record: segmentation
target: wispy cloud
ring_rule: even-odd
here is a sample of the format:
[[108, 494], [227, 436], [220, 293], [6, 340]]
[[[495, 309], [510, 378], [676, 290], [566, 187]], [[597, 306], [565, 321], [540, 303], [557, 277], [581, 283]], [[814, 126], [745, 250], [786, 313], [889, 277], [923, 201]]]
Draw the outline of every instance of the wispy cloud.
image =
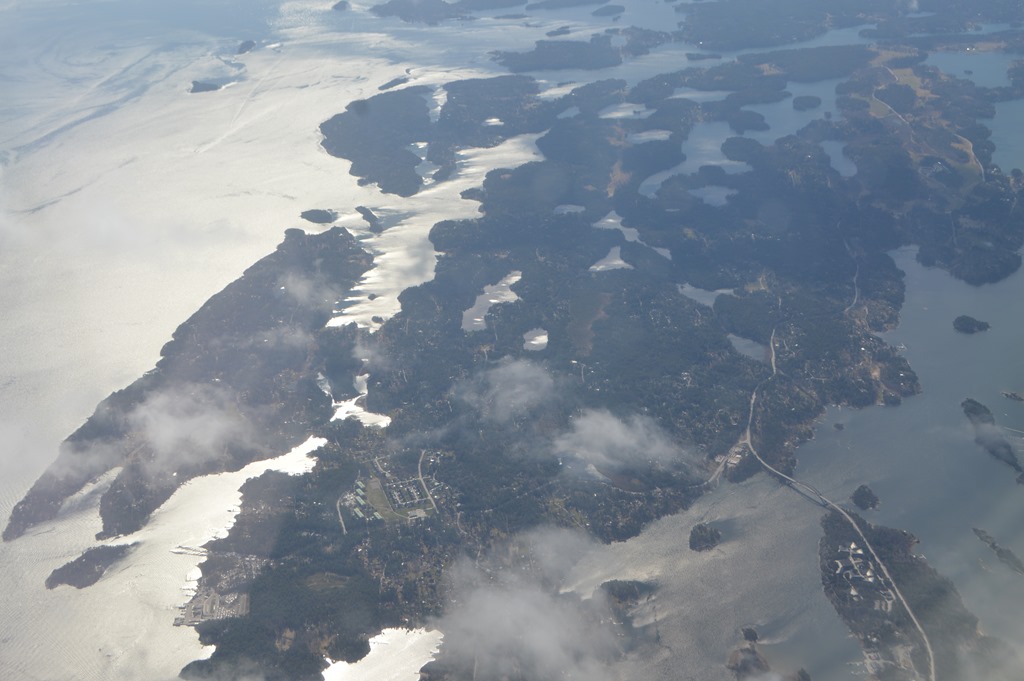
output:
[[525, 360], [504, 360], [496, 366], [478, 375], [474, 380], [456, 387], [455, 392], [456, 397], [478, 410], [485, 419], [501, 422], [507, 422], [553, 400], [556, 393], [555, 379], [541, 365]]
[[591, 539], [565, 530], [546, 528], [520, 536], [506, 549], [516, 556], [517, 569], [483, 571], [466, 562], [456, 565], [449, 574], [454, 589], [456, 606], [438, 624], [445, 635], [443, 657], [475, 670], [477, 678], [526, 678], [601, 681], [613, 678], [608, 664], [622, 653], [612, 625], [608, 605], [600, 593], [585, 601], [571, 593], [559, 593], [558, 588], [573, 565], [588, 549]]
[[666, 464], [681, 461], [683, 450], [653, 419], [640, 415], [634, 415], [621, 419], [605, 409], [590, 409], [572, 420], [570, 430], [557, 438], [553, 444], [557, 454], [575, 457], [600, 469], [617, 469], [628, 465], [661, 463]]
[[144, 463], [151, 473], [175, 470], [179, 468], [199, 465], [213, 458], [222, 456], [231, 444], [245, 444], [249, 438], [247, 422], [235, 408], [227, 392], [209, 386], [190, 384], [159, 391], [151, 395], [128, 414], [127, 421], [134, 433], [134, 438], [144, 447], [148, 457]]
[[306, 347], [315, 341], [314, 336], [304, 329], [287, 326], [278, 326], [258, 334], [250, 341], [250, 345], [255, 346], [265, 345], [274, 348], [297, 348]]
[[278, 282], [279, 287], [296, 303], [304, 307], [315, 309], [331, 309], [338, 298], [339, 290], [327, 284], [322, 275], [311, 276], [307, 274], [293, 271], [282, 275]]
[[596, 545], [596, 541], [590, 536], [582, 532], [549, 526], [542, 526], [519, 535], [518, 543], [523, 547], [530, 557], [535, 574], [543, 582], [557, 587], [561, 586], [577, 562]]

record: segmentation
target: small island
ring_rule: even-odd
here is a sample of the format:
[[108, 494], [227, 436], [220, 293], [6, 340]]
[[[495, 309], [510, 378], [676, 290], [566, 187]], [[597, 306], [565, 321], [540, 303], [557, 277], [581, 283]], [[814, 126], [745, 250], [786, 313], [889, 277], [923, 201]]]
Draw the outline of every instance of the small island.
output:
[[957, 332], [965, 334], [974, 334], [988, 330], [991, 327], [989, 323], [966, 315], [962, 315], [955, 318], [953, 322], [953, 327]]
[[337, 218], [337, 214], [334, 210], [318, 209], [309, 209], [301, 212], [300, 217], [303, 219], [315, 224], [332, 224]]
[[45, 581], [46, 589], [53, 589], [61, 585], [68, 585], [80, 589], [93, 585], [100, 579], [109, 567], [128, 554], [137, 544], [132, 544], [113, 546], [100, 546], [89, 549], [76, 559], [52, 571]]
[[189, 92], [194, 94], [199, 93], [211, 92], [220, 90], [222, 86], [214, 83], [199, 81], [192, 81], [192, 83]]
[[756, 679], [765, 678], [771, 669], [767, 661], [759, 652], [754, 643], [748, 641], [733, 650], [728, 659], [726, 666], [735, 676], [738, 681], [744, 681], [748, 679]]
[[719, 544], [721, 540], [721, 532], [716, 528], [714, 528], [704, 523], [699, 523], [692, 528], [689, 539], [689, 545], [690, 549], [699, 552], [711, 550]]
[[755, 629], [745, 626], [741, 631], [744, 640], [731, 651], [726, 663], [726, 668], [732, 672], [737, 681], [757, 681], [763, 679], [778, 679], [782, 681], [811, 681], [811, 677], [806, 670], [802, 668], [791, 674], [783, 676], [773, 672], [767, 660], [760, 652], [757, 647], [758, 635]]
[[1019, 474], [1018, 483], [1024, 484], [1024, 471], [1015, 453], [1012, 445], [996, 425], [994, 417], [990, 409], [974, 399], [969, 398], [960, 403], [963, 411], [970, 421], [975, 431], [975, 442], [986, 450], [991, 456], [1013, 468]]
[[863, 511], [872, 510], [878, 507], [880, 501], [877, 495], [866, 485], [860, 485], [852, 494], [851, 499], [856, 506]]
[[409, 82], [409, 76], [401, 76], [390, 80], [382, 85], [378, 86], [378, 91], [385, 91], [405, 84]]
[[[822, 519], [824, 535], [819, 545], [821, 576], [825, 594], [840, 616], [860, 642], [865, 654], [865, 667], [871, 678], [899, 681], [916, 681], [927, 677], [930, 666], [926, 649], [934, 650], [934, 668], [946, 672], [936, 678], [967, 678], [967, 669], [977, 670], [974, 678], [995, 679], [1019, 678], [1011, 672], [1020, 666], [1015, 651], [1000, 639], [986, 635], [979, 630], [977, 617], [967, 610], [952, 581], [937, 572], [915, 549], [917, 538], [904, 531], [870, 524], [852, 513], [847, 518], [834, 510]], [[913, 609], [921, 627], [907, 614], [907, 605]], [[921, 639], [921, 631], [927, 632], [928, 643]], [[851, 528], [851, 518], [859, 530]]]
[[368, 225], [371, 232], [378, 234], [384, 231], [384, 228], [381, 224], [378, 216], [370, 209], [363, 206], [357, 206], [356, 210]]
[[1011, 550], [999, 545], [992, 536], [985, 531], [977, 528], [973, 528], [974, 534], [993, 551], [1001, 562], [1015, 572], [1024, 575], [1024, 564], [1016, 554]]
[[801, 95], [793, 98], [792, 105], [794, 110], [802, 112], [815, 109], [821, 106], [822, 100], [820, 97], [811, 95]]

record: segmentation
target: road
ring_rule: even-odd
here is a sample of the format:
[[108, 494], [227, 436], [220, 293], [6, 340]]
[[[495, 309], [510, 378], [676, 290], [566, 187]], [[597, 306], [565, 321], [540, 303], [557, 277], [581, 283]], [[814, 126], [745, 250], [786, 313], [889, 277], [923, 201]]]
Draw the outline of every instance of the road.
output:
[[859, 300], [859, 261], [850, 247], [848, 243], [844, 240], [844, 246], [848, 254], [855, 264], [855, 272], [853, 276], [852, 282], [854, 289], [854, 293], [852, 301], [844, 310], [844, 314], [848, 314], [857, 304]]
[[422, 474], [422, 464], [426, 451], [425, 449], [421, 451], [418, 463], [418, 478], [423, 490], [435, 513], [438, 511], [436, 504], [427, 486]]
[[347, 535], [347, 529], [344, 522], [340, 506], [341, 506], [341, 497], [339, 497], [336, 502], [336, 509], [339, 521], [343, 534], [343, 535]]
[[759, 390], [777, 375], [774, 342], [775, 330], [773, 329], [770, 346], [772, 375], [754, 389], [751, 395], [747, 425], [744, 435], [737, 444], [745, 446], [765, 470], [789, 483], [789, 487], [801, 495], [817, 501], [820, 505], [838, 513], [846, 520], [863, 542], [865, 547], [875, 561], [882, 574], [891, 586], [894, 594], [904, 608], [919, 634], [927, 653], [929, 666], [927, 677], [929, 681], [936, 681], [934, 653], [929, 639], [917, 617], [897, 586], [884, 562], [880, 558], [872, 545], [856, 522], [847, 511], [826, 497], [813, 486], [799, 481], [783, 473], [766, 462], [753, 445], [751, 433], [754, 413]]

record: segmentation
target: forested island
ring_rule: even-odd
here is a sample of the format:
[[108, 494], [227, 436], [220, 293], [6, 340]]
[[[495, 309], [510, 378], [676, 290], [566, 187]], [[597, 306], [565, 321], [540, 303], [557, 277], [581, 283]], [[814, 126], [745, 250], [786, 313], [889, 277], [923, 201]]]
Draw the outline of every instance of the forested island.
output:
[[689, 538], [689, 546], [691, 550], [698, 551], [705, 551], [710, 550], [717, 546], [721, 540], [721, 531], [704, 523], [701, 523], [694, 526], [691, 531]]
[[53, 589], [60, 585], [67, 585], [81, 589], [96, 583], [110, 567], [132, 550], [134, 543], [125, 545], [103, 546], [91, 548], [74, 560], [53, 570], [46, 580], [45, 585], [47, 589]]
[[962, 315], [955, 318], [953, 322], [953, 326], [956, 331], [968, 335], [986, 331], [990, 328], [990, 324], [966, 315]]
[[984, 530], [973, 528], [974, 534], [993, 551], [999, 560], [1001, 562], [1015, 572], [1024, 575], [1024, 562], [1011, 550], [998, 544], [994, 538]]
[[967, 398], [961, 405], [964, 413], [972, 424], [975, 434], [975, 442], [995, 459], [1009, 466], [1018, 474], [1017, 482], [1024, 485], [1024, 472], [1013, 446], [1002, 431], [996, 424], [995, 419], [990, 409], [981, 403], [971, 398]]
[[877, 495], [866, 485], [860, 485], [852, 494], [851, 499], [858, 508], [863, 511], [872, 510], [878, 507], [880, 501]]
[[[1008, 681], [1017, 677], [1023, 661], [1015, 650], [999, 639], [979, 633], [977, 619], [965, 607], [953, 583], [940, 575], [912, 550], [917, 540], [907, 532], [872, 525], [855, 516], [854, 520], [888, 568], [891, 581], [879, 567], [873, 554], [844, 518], [832, 511], [822, 519], [825, 535], [819, 545], [820, 568], [826, 595], [865, 649], [867, 671], [876, 678], [897, 681], [929, 678], [929, 670], [940, 670], [936, 679], [960, 679], [967, 670], [985, 669], [984, 679]], [[916, 614], [916, 621], [895, 593], [893, 581]], [[928, 644], [921, 639], [921, 630], [928, 636]]]

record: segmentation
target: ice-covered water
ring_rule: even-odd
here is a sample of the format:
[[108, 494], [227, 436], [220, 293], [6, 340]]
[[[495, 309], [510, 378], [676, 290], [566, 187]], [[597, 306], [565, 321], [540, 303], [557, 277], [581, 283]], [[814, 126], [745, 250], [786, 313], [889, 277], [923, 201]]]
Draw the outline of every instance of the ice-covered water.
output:
[[[901, 347], [920, 377], [924, 391], [896, 408], [832, 409], [822, 418], [813, 441], [798, 449], [797, 478], [810, 482], [832, 499], [843, 503], [860, 484], [868, 484], [883, 500], [879, 510], [865, 514], [869, 521], [911, 531], [922, 541], [915, 550], [925, 555], [933, 567], [952, 579], [984, 631], [1024, 647], [1024, 627], [1018, 614], [1024, 601], [1024, 583], [970, 532], [975, 526], [990, 532], [1000, 544], [1024, 556], [1024, 532], [1020, 524], [1024, 499], [1014, 471], [992, 458], [973, 442], [974, 433], [959, 404], [971, 396], [988, 405], [1024, 454], [1024, 404], [1003, 398], [1001, 391], [1024, 391], [1024, 363], [1019, 360], [1024, 323], [1019, 302], [1024, 291], [1024, 275], [1020, 272], [998, 284], [977, 289], [915, 262], [912, 248], [894, 253], [897, 265], [907, 273], [907, 296], [898, 328], [884, 335], [887, 341]], [[739, 639], [739, 627], [755, 626], [761, 638], [760, 647], [776, 671], [784, 674], [805, 666], [812, 678], [857, 679], [859, 651], [821, 592], [817, 566], [820, 508], [761, 476], [740, 485], [725, 485], [702, 498], [687, 512], [656, 522], [633, 540], [596, 549], [577, 566], [573, 588], [585, 594], [607, 579], [650, 579], [661, 586], [655, 610], [647, 609], [648, 622], [657, 617], [663, 644], [691, 663], [687, 671], [700, 679], [730, 679], [719, 663]], [[708, 554], [693, 553], [686, 544], [691, 526], [706, 521], [722, 530], [723, 544]], [[676, 678], [666, 657], [629, 660], [627, 678]], [[954, 332], [951, 320], [959, 314], [972, 314], [993, 324], [991, 330], [970, 337]], [[697, 291], [708, 305], [718, 292]]]
[[611, 248], [607, 255], [593, 264], [588, 270], [592, 272], [602, 272], [617, 269], [631, 269], [634, 267], [621, 258], [621, 247], [616, 246]]
[[992, 130], [994, 139], [997, 140], [997, 147], [993, 154], [993, 162], [1008, 173], [1014, 169], [1024, 168], [1024, 130], [1019, 122], [1024, 119], [1024, 99], [1020, 99], [996, 104], [996, 115], [993, 120], [986, 122], [986, 126]]
[[436, 630], [417, 629], [413, 630], [393, 629], [386, 629], [380, 634], [370, 639], [370, 653], [357, 663], [349, 664], [343, 662], [333, 663], [324, 673], [324, 681], [419, 681], [419, 669], [433, 658], [439, 647], [444, 635]]
[[528, 331], [523, 335], [524, 341], [523, 346], [525, 350], [534, 351], [541, 351], [547, 348], [549, 339], [547, 330], [540, 328], [536, 328]]
[[309, 455], [327, 441], [312, 437], [285, 455], [248, 465], [238, 472], [200, 477], [185, 484], [153, 514], [149, 524], [133, 534], [111, 540], [108, 545], [138, 543], [128, 556], [113, 565], [97, 583], [81, 591], [62, 585], [51, 591], [42, 587], [49, 573], [96, 544], [93, 536], [103, 528], [98, 512], [99, 496], [113, 478], [67, 502], [61, 515], [0, 549], [0, 568], [5, 576], [4, 615], [0, 620], [0, 639], [3, 645], [2, 667], [4, 679], [171, 679], [188, 661], [209, 656], [213, 649], [200, 646], [193, 629], [169, 626], [193, 591], [203, 553], [196, 550], [212, 539], [226, 535], [239, 511], [241, 499], [239, 488], [245, 481], [273, 469], [296, 475], [311, 470], [316, 460]]
[[[712, 681], [731, 681], [734, 677], [723, 665], [733, 647], [742, 641], [741, 628], [754, 626], [762, 640], [760, 647], [775, 671], [786, 675], [804, 666], [814, 679], [854, 681], [859, 649], [821, 591], [817, 562], [817, 543], [821, 533], [818, 509], [780, 485], [761, 476], [740, 485], [726, 485], [704, 496], [686, 512], [656, 521], [637, 537], [625, 542], [596, 548], [576, 566], [570, 587], [586, 597], [602, 582], [613, 579], [634, 579], [657, 583], [659, 588], [653, 606], [647, 605], [636, 623], [657, 625], [663, 647], [657, 654], [627, 659], [619, 673], [620, 678], [661, 680], [691, 678]], [[698, 522], [710, 523], [722, 532], [723, 542], [711, 552], [697, 553], [688, 548], [689, 530]]]
[[659, 247], [651, 247], [639, 238], [639, 231], [635, 228], [627, 227], [623, 226], [621, 217], [615, 211], [611, 211], [603, 218], [593, 224], [593, 227], [600, 229], [607, 229], [619, 231], [623, 236], [627, 242], [634, 242], [646, 246], [665, 258], [671, 260], [671, 253], [668, 249]]
[[486, 315], [493, 305], [513, 302], [519, 299], [517, 294], [511, 288], [514, 284], [520, 281], [522, 273], [516, 270], [509, 273], [495, 284], [485, 286], [483, 291], [476, 299], [472, 307], [464, 311], [461, 326], [462, 330], [468, 332], [486, 330]]
[[346, 308], [328, 322], [330, 326], [343, 326], [353, 322], [362, 327], [376, 330], [380, 323], [400, 311], [399, 294], [406, 289], [432, 279], [436, 262], [436, 253], [429, 239], [430, 228], [443, 219], [469, 219], [478, 216], [479, 203], [460, 198], [461, 192], [481, 185], [487, 172], [495, 168], [512, 167], [543, 158], [536, 146], [537, 134], [527, 134], [512, 138], [493, 148], [464, 150], [457, 154], [457, 173], [451, 180], [431, 186], [402, 201], [410, 216], [377, 235], [369, 234], [367, 226], [357, 214], [340, 222], [361, 239], [361, 245], [376, 257], [373, 266], [358, 283], [345, 303]]
[[980, 86], [987, 87], [1002, 87], [1010, 85], [1007, 71], [1013, 61], [1020, 56], [998, 51], [983, 51], [972, 48], [958, 51], [941, 51], [930, 53], [924, 64], [936, 67], [950, 75], [969, 80]]

